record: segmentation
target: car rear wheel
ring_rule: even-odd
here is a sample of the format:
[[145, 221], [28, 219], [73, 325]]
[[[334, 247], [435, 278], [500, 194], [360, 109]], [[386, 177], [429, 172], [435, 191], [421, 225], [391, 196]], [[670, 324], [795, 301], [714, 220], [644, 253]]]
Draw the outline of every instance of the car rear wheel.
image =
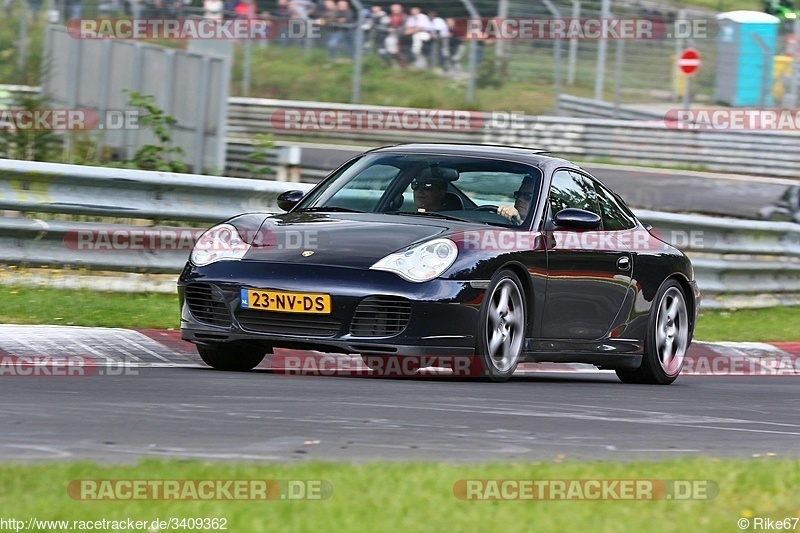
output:
[[675, 381], [682, 369], [686, 352], [689, 346], [690, 330], [689, 315], [684, 293], [677, 281], [670, 279], [665, 282], [660, 289], [650, 314], [648, 332], [641, 367], [635, 370], [616, 370], [618, 377], [624, 382], [668, 385]]
[[245, 371], [253, 369], [260, 364], [267, 352], [266, 348], [244, 343], [226, 343], [222, 344], [204, 345], [198, 344], [196, 347], [201, 358], [206, 364], [215, 369], [229, 371]]
[[513, 374], [518, 364], [524, 348], [526, 316], [526, 305], [521, 283], [516, 274], [509, 270], [501, 270], [494, 278], [487, 289], [480, 310], [480, 324], [481, 330], [478, 335], [476, 350], [478, 355], [482, 358], [484, 377], [492, 381], [501, 382], [508, 380]]

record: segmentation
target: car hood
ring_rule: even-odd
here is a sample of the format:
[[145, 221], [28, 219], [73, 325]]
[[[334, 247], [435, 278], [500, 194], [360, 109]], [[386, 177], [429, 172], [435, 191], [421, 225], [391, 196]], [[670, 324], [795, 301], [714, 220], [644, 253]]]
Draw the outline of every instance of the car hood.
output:
[[270, 217], [264, 220], [259, 230], [251, 239], [251, 248], [243, 259], [248, 260], [362, 268], [368, 268], [380, 259], [393, 252], [419, 241], [425, 241], [450, 229], [448, 221], [406, 216], [365, 213], [316, 213], [300, 212]]

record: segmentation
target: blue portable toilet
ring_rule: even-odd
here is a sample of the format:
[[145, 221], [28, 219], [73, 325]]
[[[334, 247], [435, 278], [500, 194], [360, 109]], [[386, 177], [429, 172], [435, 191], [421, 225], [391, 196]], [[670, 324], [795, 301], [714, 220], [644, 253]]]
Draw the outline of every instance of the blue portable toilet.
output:
[[714, 99], [718, 102], [734, 106], [772, 106], [773, 60], [776, 53], [780, 20], [776, 17], [762, 12], [740, 10], [717, 14], [719, 29]]

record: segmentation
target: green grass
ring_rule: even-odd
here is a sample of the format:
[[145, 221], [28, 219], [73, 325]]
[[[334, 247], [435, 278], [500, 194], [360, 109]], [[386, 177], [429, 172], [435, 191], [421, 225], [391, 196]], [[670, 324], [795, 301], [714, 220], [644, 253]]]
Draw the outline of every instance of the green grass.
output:
[[753, 342], [786, 341], [800, 341], [800, 307], [773, 307], [761, 309], [744, 309], [725, 311], [702, 311], [696, 328], [695, 339], [709, 341], [728, 341], [732, 342], [747, 341]]
[[0, 286], [0, 323], [73, 325], [106, 327], [149, 328], [179, 328], [179, 308], [177, 294], [139, 293], [118, 293], [102, 291], [45, 289]]
[[[173, 294], [100, 292], [85, 290], [71, 290], [0, 286], [0, 323], [31, 324], [53, 324], [110, 327], [147, 328], [179, 328], [179, 313], [177, 296]], [[772, 308], [723, 311], [702, 311], [696, 328], [695, 339], [703, 341], [757, 342], [800, 341], [800, 307], [776, 307]], [[0, 276], [9, 276], [5, 271]]]
[[[737, 531], [737, 520], [743, 517], [800, 518], [797, 492], [800, 487], [800, 462], [766, 457], [756, 460], [683, 459], [660, 462], [574, 462], [560, 459], [538, 463], [502, 463], [470, 465], [403, 463], [375, 463], [356, 465], [308, 462], [300, 464], [208, 464], [180, 461], [147, 461], [134, 466], [101, 466], [90, 463], [55, 463], [32, 466], [0, 465], [0, 504], [5, 518], [59, 520], [145, 520], [198, 517], [227, 519], [227, 531], [476, 531]], [[128, 479], [213, 479], [326, 480], [334, 487], [332, 497], [322, 500], [288, 501], [76, 501], [66, 494], [69, 481], [83, 479], [105, 480]], [[453, 484], [464, 479], [534, 479], [541, 480], [600, 479], [705, 480], [720, 488], [714, 499], [676, 501], [464, 501], [454, 497]]]

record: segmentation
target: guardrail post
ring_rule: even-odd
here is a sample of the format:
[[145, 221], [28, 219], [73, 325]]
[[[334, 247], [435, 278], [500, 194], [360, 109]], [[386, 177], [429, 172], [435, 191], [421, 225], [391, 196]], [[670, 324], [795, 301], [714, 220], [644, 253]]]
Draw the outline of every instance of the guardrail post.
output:
[[277, 157], [278, 168], [276, 170], [276, 176], [278, 181], [289, 182], [300, 182], [300, 168], [302, 156], [301, 146], [282, 146], [278, 148]]

